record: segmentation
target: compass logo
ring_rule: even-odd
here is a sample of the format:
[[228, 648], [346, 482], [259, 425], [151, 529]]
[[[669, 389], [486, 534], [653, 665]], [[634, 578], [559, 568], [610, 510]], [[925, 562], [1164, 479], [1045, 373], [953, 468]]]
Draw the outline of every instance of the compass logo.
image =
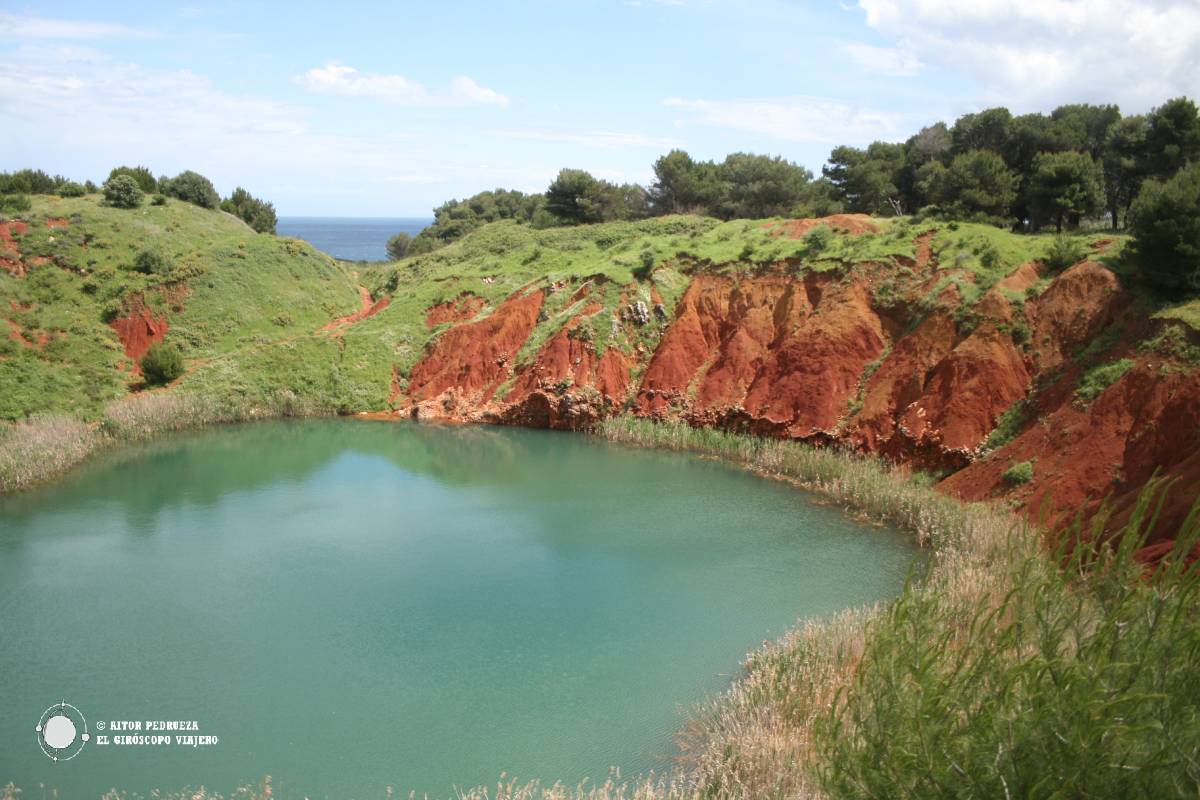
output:
[[77, 755], [91, 738], [85, 717], [77, 708], [64, 700], [44, 710], [35, 729], [40, 747], [47, 757], [56, 762], [69, 760]]

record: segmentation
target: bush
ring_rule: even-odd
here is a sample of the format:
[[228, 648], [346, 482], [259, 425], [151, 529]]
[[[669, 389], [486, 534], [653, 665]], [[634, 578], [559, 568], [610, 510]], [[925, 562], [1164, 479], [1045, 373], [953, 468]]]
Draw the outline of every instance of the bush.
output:
[[155, 206], [165, 206], [167, 203], [167, 197], [159, 192], [152, 197], [151, 204]]
[[164, 256], [159, 251], [147, 249], [140, 252], [135, 258], [133, 268], [138, 272], [145, 274], [162, 275], [169, 272], [170, 266]]
[[237, 216], [257, 232], [275, 234], [277, 223], [277, 217], [273, 204], [256, 198], [243, 188], [237, 187], [230, 197], [222, 202], [220, 206], [222, 210]]
[[81, 197], [86, 193], [83, 185], [73, 181], [67, 181], [59, 187], [58, 192], [61, 197], [68, 198]]
[[807, 253], [811, 256], [816, 256], [826, 250], [831, 243], [834, 235], [829, 226], [823, 224], [815, 227], [810, 230], [804, 235], [803, 239]]
[[1004, 481], [1010, 485], [1022, 485], [1031, 482], [1034, 476], [1034, 469], [1032, 461], [1025, 461], [1011, 465], [1002, 475]]
[[125, 175], [133, 179], [144, 193], [153, 193], [159, 190], [158, 182], [149, 169], [143, 166], [132, 167], [124, 166], [120, 166], [112, 169], [108, 177], [110, 181], [114, 178], [121, 175]]
[[1054, 238], [1042, 259], [1043, 263], [1053, 271], [1059, 272], [1083, 260], [1087, 254], [1083, 243], [1067, 235], [1059, 234]]
[[28, 196], [23, 194], [13, 194], [15, 195], [0, 196], [0, 210], [17, 213], [28, 211], [33, 207]]
[[141, 360], [140, 364], [144, 378], [149, 385], [163, 385], [169, 383], [182, 375], [184, 370], [184, 364], [182, 354], [177, 347], [163, 343], [155, 343]]
[[142, 201], [144, 194], [134, 179], [128, 175], [121, 174], [114, 177], [104, 184], [104, 194], [106, 202], [115, 207], [129, 209], [139, 207]]
[[397, 261], [403, 259], [407, 254], [413, 239], [408, 233], [402, 232], [398, 232], [387, 240], [386, 249], [389, 258]]
[[189, 170], [181, 173], [174, 178], [165, 181], [166, 186], [160, 186], [161, 190], [168, 195], [204, 208], [213, 209], [217, 208], [220, 202], [219, 196], [210, 180], [196, 172]]
[[1133, 203], [1129, 216], [1129, 226], [1133, 239], [1127, 250], [1130, 259], [1149, 283], [1163, 290], [1200, 289], [1200, 227], [1200, 162], [1181, 170], [1166, 183], [1153, 180], [1147, 181]]

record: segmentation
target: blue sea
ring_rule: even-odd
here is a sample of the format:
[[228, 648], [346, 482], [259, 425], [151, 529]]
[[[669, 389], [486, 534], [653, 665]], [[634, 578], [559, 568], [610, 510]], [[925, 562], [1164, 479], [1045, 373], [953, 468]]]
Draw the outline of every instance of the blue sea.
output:
[[395, 234], [403, 231], [414, 236], [422, 229], [433, 222], [432, 218], [335, 217], [334, 217], [279, 217], [276, 231], [281, 236], [295, 237], [307, 241], [315, 247], [337, 258], [355, 261], [362, 260], [387, 260], [386, 241]]

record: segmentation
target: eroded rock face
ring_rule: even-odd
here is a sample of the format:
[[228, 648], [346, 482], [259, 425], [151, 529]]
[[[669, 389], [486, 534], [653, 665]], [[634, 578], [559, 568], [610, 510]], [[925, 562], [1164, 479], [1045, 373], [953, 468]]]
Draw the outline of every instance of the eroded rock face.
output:
[[408, 393], [414, 414], [425, 417], [473, 419], [488, 405], [499, 386], [512, 375], [512, 360], [534, 329], [544, 298], [542, 289], [512, 295], [481, 320], [451, 327], [435, 340], [430, 349], [413, 367], [410, 374]]
[[[1023, 264], [985, 293], [964, 316], [959, 291], [947, 278], [970, 281], [969, 272], [936, 269], [927, 234], [919, 237], [906, 296], [876, 297], [888, 270], [870, 267], [799, 275], [767, 271], [759, 274], [696, 272], [669, 315], [652, 288], [650, 305], [623, 298], [614, 313], [593, 302], [547, 337], [533, 358], [518, 367], [511, 362], [539, 324], [548, 324], [541, 290], [513, 295], [480, 320], [474, 298], [464, 297], [429, 312], [440, 321], [470, 315], [437, 338], [409, 376], [408, 409], [418, 415], [579, 430], [620, 411], [842, 446], [920, 468], [954, 473], [940, 484], [941, 490], [970, 501], [1006, 497], [1036, 515], [1046, 508], [1057, 522], [1112, 495], [1119, 520], [1156, 467], [1181, 480], [1163, 522], [1176, 525], [1200, 486], [1200, 370], [1139, 359], [1135, 367], [1086, 407], [1075, 402], [1079, 352], [1098, 337], [1131, 324], [1122, 316], [1130, 301], [1114, 273], [1089, 260], [1059, 274], [1042, 294], [1022, 303], [1024, 293], [1042, 278], [1037, 263]], [[655, 347], [595, 349], [590, 332], [611, 325], [614, 331], [661, 331]], [[1032, 410], [1013, 442], [990, 454], [984, 444], [1006, 411], [1022, 401]], [[1034, 480], [1022, 487], [1008, 486], [1002, 475], [1010, 465], [1025, 460], [1035, 461]]]

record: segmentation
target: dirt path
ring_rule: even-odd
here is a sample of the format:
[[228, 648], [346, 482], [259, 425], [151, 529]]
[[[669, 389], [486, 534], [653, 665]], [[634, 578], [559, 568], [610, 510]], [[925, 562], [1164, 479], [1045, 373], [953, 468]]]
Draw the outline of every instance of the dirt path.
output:
[[375, 314], [387, 307], [390, 301], [390, 297], [384, 297], [374, 302], [367, 287], [359, 286], [360, 300], [361, 304], [359, 310], [351, 314], [337, 318], [321, 328], [318, 332], [339, 331]]

